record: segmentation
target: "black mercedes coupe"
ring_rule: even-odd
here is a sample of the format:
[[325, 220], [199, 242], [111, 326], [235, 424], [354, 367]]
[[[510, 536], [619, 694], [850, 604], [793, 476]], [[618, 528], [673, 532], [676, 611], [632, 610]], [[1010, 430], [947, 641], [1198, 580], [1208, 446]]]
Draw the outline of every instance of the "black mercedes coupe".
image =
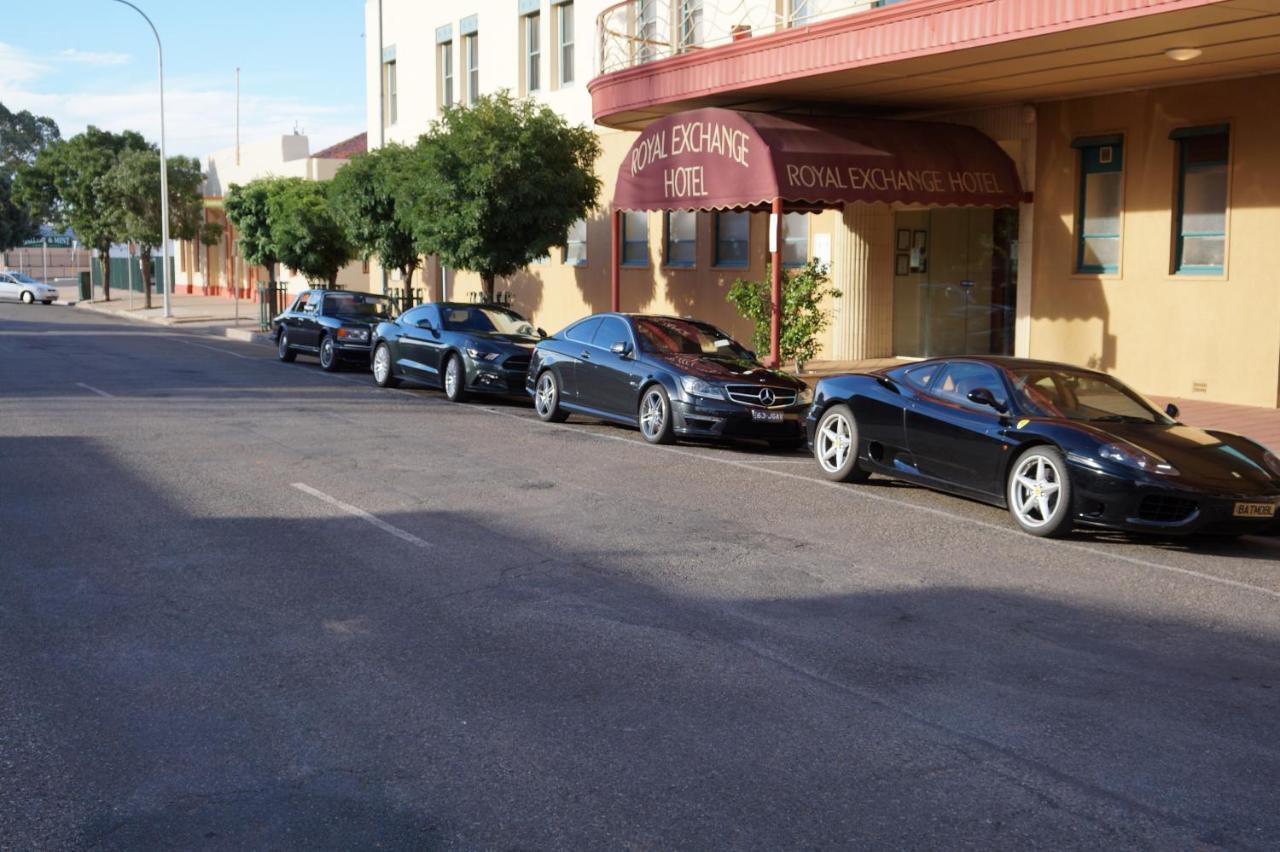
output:
[[709, 323], [678, 317], [605, 313], [584, 318], [537, 345], [527, 376], [527, 390], [534, 398], [535, 408], [542, 420], [560, 422], [575, 412], [638, 427], [649, 443], [672, 443], [677, 436], [702, 439], [741, 438], [765, 440], [775, 447], [798, 448], [804, 445], [802, 417], [811, 396], [806, 384], [795, 377], [760, 366], [753, 353]]
[[1110, 375], [1063, 364], [1020, 359], [963, 357], [928, 360], [884, 370], [820, 379], [806, 422], [807, 434], [821, 471], [828, 479], [858, 482], [875, 473], [1006, 507], [1022, 530], [1037, 536], [1063, 536], [1077, 525], [1166, 534], [1280, 535], [1280, 459], [1265, 447], [1236, 434], [1183, 426], [1173, 405], [1163, 412]]
[[371, 365], [375, 380], [381, 387], [392, 387], [404, 379], [442, 388], [451, 401], [462, 402], [472, 393], [523, 396], [524, 382], [533, 346], [545, 335], [517, 312], [498, 305], [445, 302], [424, 304], [407, 311], [397, 319], [380, 323], [373, 333]]

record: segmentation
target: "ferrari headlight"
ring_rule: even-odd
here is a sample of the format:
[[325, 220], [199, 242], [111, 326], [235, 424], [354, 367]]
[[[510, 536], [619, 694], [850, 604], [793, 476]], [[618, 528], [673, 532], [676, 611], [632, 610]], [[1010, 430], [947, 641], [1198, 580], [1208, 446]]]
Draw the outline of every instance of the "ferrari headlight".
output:
[[1173, 465], [1161, 458], [1130, 444], [1112, 443], [1103, 446], [1098, 451], [1099, 457], [1112, 462], [1147, 472], [1170, 476], [1176, 476], [1180, 473]]
[[490, 352], [474, 347], [468, 347], [466, 351], [473, 358], [484, 361], [495, 361], [500, 357], [500, 353], [494, 352]]
[[726, 399], [724, 388], [692, 376], [686, 376], [681, 378], [681, 384], [685, 392], [692, 396], [722, 400]]
[[1273, 475], [1280, 477], [1280, 458], [1274, 453], [1268, 450], [1264, 454], [1264, 464]]
[[337, 337], [342, 340], [346, 340], [354, 342], [368, 342], [370, 334], [368, 329], [358, 328], [343, 327], [338, 329], [337, 333]]

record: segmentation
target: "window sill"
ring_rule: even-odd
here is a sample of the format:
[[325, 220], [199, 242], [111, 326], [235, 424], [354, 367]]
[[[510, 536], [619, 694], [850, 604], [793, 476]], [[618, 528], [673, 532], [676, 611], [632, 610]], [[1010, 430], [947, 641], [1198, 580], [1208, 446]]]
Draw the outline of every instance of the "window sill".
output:
[[1185, 272], [1187, 273], [1175, 272], [1168, 276], [1168, 280], [1172, 282], [1196, 282], [1200, 281], [1223, 282], [1229, 280], [1225, 271], [1206, 271], [1202, 272]]
[[575, 268], [586, 268], [588, 265], [587, 261], [563, 261], [561, 266], [565, 266]]
[[712, 265], [712, 269], [727, 270], [742, 270], [750, 268], [750, 262], [746, 263], [716, 263]]
[[692, 271], [697, 269], [696, 263], [690, 263], [686, 264], [682, 263], [668, 263], [661, 264], [663, 269], [677, 271]]
[[649, 267], [649, 264], [644, 262], [622, 262], [618, 265], [622, 268], [637, 269], [644, 269]]

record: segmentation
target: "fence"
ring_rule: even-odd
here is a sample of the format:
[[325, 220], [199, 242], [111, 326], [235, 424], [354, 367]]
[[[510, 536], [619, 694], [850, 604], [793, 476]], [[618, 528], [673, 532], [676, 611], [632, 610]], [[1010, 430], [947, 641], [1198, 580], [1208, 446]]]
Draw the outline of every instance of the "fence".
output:
[[[120, 258], [113, 256], [110, 260], [110, 284], [113, 291], [143, 293], [141, 262], [139, 257]], [[153, 280], [153, 293], [158, 295], [162, 292], [160, 288], [165, 282], [166, 277], [163, 273], [163, 265], [160, 259], [153, 259], [151, 265]], [[103, 286], [103, 272], [100, 258], [92, 258], [90, 271], [92, 284], [95, 291]], [[171, 257], [169, 267], [169, 280], [176, 278], [174, 274], [176, 259]], [[176, 292], [171, 285], [170, 292]]]

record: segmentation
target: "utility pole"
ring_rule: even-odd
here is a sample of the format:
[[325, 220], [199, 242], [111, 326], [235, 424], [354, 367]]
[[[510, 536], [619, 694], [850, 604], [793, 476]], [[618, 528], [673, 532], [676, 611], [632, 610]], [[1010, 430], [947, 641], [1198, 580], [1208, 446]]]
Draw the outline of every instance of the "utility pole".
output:
[[240, 68], [237, 67], [235, 73], [236, 88], [235, 109], [235, 161], [237, 166], [241, 165], [240, 121]]

